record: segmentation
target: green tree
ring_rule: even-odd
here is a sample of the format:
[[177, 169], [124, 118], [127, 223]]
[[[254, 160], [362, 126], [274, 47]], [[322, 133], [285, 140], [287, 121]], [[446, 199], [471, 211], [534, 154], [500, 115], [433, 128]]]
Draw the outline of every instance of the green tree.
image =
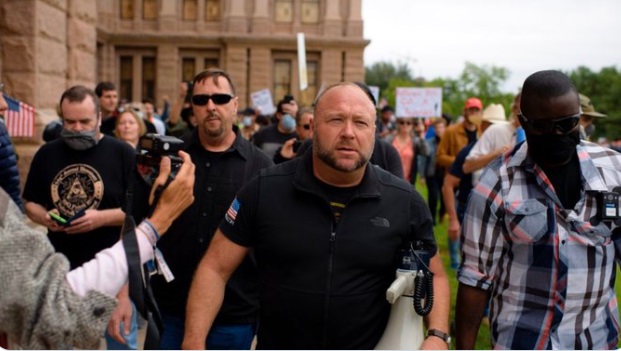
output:
[[484, 65], [480, 67], [468, 61], [458, 79], [448, 78], [435, 78], [431, 80], [420, 78], [414, 79], [407, 64], [401, 63], [380, 62], [366, 68], [365, 82], [369, 85], [379, 86], [381, 97], [386, 98], [390, 105], [395, 106], [395, 88], [400, 87], [439, 87], [443, 89], [443, 98], [442, 111], [456, 117], [462, 113], [464, 101], [469, 97], [479, 97], [485, 106], [491, 103], [499, 103], [503, 105], [508, 113], [514, 94], [501, 92], [500, 87], [509, 78], [510, 73], [508, 69], [501, 67]]
[[[390, 95], [387, 91], [388, 88], [392, 79], [397, 79], [404, 82], [412, 82], [414, 81], [412, 73], [407, 64], [402, 62], [398, 62], [395, 64], [388, 62], [382, 61], [365, 68], [365, 84], [373, 86], [379, 86], [381, 97], [386, 97]], [[394, 96], [394, 89], [391, 94]]]
[[621, 96], [621, 73], [616, 66], [606, 67], [602, 68], [599, 72], [595, 72], [584, 66], [580, 66], [568, 73], [569, 76], [579, 92], [589, 97], [597, 111], [608, 115], [606, 118], [597, 118], [593, 121], [596, 127], [593, 140], [599, 137], [605, 137], [611, 140], [621, 137], [621, 101], [618, 96]]

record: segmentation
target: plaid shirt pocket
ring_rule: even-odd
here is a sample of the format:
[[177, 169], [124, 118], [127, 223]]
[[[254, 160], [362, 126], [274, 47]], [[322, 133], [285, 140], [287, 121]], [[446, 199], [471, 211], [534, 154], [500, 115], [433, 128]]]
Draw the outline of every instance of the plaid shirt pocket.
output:
[[505, 203], [505, 207], [506, 213], [505, 220], [511, 234], [515, 241], [524, 243], [529, 242], [535, 242], [540, 240], [548, 231], [548, 210], [546, 199], [527, 199], [525, 200], [509, 202]]

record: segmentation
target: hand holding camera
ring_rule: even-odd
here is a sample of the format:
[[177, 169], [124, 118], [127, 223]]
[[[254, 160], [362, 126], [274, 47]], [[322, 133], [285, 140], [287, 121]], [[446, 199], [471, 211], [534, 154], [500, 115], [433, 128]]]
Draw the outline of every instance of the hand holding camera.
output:
[[153, 184], [149, 200], [150, 205], [154, 202], [157, 189], [163, 188], [152, 215], [148, 218], [159, 234], [163, 235], [175, 219], [188, 207], [193, 203], [194, 199], [193, 189], [195, 177], [195, 167], [189, 155], [183, 151], [179, 151], [178, 154], [181, 162], [177, 169], [177, 173], [172, 182], [170, 176], [173, 171], [172, 163], [170, 156], [162, 157], [159, 167], [159, 173]]

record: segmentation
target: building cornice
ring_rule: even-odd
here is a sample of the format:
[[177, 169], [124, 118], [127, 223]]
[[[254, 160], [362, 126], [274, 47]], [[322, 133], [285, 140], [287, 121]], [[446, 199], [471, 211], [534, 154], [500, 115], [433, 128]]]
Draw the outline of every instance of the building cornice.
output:
[[[228, 45], [255, 46], [269, 46], [277, 49], [280, 47], [289, 49], [297, 45], [297, 38], [295, 34], [288, 34], [265, 35], [249, 34], [245, 35], [235, 34], [210, 34], [188, 33], [177, 33], [167, 34], [159, 32], [149, 33], [140, 32], [113, 33], [97, 28], [97, 33], [98, 41], [106, 44], [118, 46], [155, 46], [163, 44], [173, 44], [177, 46], [191, 48], [198, 48], [207, 46], [212, 47], [216, 47]], [[333, 37], [312, 37], [306, 37], [306, 49], [340, 48], [351, 48], [364, 49], [370, 42], [370, 40], [355, 38]]]

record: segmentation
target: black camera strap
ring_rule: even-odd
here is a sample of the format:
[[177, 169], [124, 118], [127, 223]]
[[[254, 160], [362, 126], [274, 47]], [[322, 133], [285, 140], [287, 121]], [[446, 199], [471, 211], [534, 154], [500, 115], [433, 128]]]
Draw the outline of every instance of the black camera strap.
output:
[[[128, 265], [128, 273], [129, 295], [137, 310], [144, 319], [147, 320], [147, 330], [144, 348], [146, 350], [153, 350], [160, 349], [159, 344], [161, 333], [163, 329], [163, 325], [160, 312], [153, 295], [150, 284], [150, 274], [143, 274], [143, 267], [140, 262], [140, 256], [136, 234], [136, 228], [134, 220], [130, 215], [126, 215], [122, 233], [122, 242], [126, 253], [126, 257]], [[149, 270], [144, 266], [144, 270]]]

